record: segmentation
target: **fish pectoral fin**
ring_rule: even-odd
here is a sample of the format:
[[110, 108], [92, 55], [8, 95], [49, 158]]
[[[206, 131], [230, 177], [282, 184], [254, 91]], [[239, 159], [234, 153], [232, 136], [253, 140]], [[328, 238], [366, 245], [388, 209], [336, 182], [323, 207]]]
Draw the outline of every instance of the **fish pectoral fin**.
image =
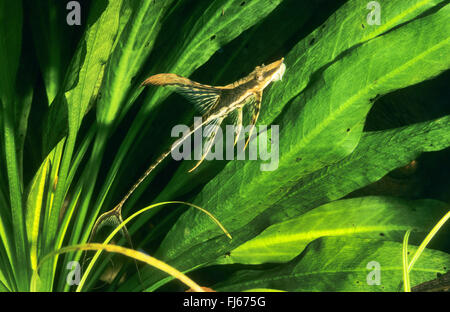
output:
[[196, 109], [202, 114], [207, 112], [214, 108], [219, 101], [221, 92], [220, 90], [212, 88], [211, 89], [198, 87], [188, 86], [176, 86], [175, 91], [183, 96], [195, 105]]
[[184, 77], [174, 74], [159, 74], [148, 77], [141, 85], [144, 86], [149, 85], [173, 87], [175, 92], [179, 93], [193, 103], [198, 111], [202, 114], [214, 107], [218, 103], [222, 90], [212, 86], [201, 84]]

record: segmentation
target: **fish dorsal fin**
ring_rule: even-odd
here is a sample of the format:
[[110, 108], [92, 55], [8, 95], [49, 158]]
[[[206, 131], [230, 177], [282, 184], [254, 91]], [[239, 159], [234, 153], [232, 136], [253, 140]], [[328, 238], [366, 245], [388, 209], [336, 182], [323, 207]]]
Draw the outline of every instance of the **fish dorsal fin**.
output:
[[179, 93], [185, 97], [196, 106], [200, 113], [204, 113], [214, 107], [218, 103], [221, 93], [221, 89], [211, 86], [201, 84], [184, 77], [174, 74], [160, 74], [149, 77], [141, 84], [146, 85], [150, 84], [160, 86], [168, 86], [173, 87], [175, 92]]

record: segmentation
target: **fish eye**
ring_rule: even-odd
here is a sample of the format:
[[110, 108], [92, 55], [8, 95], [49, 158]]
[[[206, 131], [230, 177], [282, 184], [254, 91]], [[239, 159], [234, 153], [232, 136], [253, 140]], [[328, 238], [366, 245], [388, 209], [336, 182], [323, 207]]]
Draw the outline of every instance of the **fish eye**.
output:
[[257, 73], [256, 78], [258, 81], [262, 81], [264, 78], [262, 74], [258, 74]]

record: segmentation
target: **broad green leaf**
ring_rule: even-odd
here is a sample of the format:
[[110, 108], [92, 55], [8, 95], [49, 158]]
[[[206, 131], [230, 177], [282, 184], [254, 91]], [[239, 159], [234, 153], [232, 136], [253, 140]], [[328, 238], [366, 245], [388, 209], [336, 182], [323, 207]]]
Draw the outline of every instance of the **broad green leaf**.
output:
[[[91, 9], [86, 32], [78, 48], [78, 51], [70, 67], [68, 77], [66, 77], [66, 83], [64, 96], [62, 100], [67, 102], [68, 124], [69, 133], [62, 161], [54, 203], [58, 212], [66, 190], [66, 181], [74, 147], [78, 129], [86, 112], [97, 96], [103, 77], [103, 73], [114, 43], [119, 28], [119, 24], [122, 1], [112, 1], [104, 8], [104, 2], [99, 1], [94, 3], [94, 7]], [[56, 215], [50, 223], [50, 227], [53, 228], [50, 233], [55, 233], [56, 229], [55, 222], [60, 213], [55, 213]], [[77, 74], [74, 80], [72, 71]], [[81, 68], [76, 68], [81, 65]]]
[[338, 199], [352, 192], [378, 180], [396, 168], [406, 165], [416, 158], [423, 152], [439, 151], [450, 146], [450, 115], [436, 120], [420, 123], [400, 128], [389, 130], [364, 133], [358, 146], [351, 155], [332, 165], [304, 177], [290, 190], [289, 194], [274, 205], [264, 213], [272, 224], [300, 214], [323, 203]]
[[[338, 161], [352, 152], [360, 138], [364, 119], [376, 96], [431, 78], [450, 67], [450, 59], [444, 57], [450, 50], [450, 26], [443, 22], [449, 18], [450, 4], [436, 12], [418, 19], [356, 47], [322, 71], [315, 81], [299, 96], [293, 100], [277, 121], [280, 125], [280, 161], [277, 169], [271, 172], [262, 172], [258, 161], [237, 161], [228, 163], [224, 170], [208, 183], [196, 198], [195, 203], [212, 211], [231, 233], [244, 226], [266, 209], [284, 197], [300, 178], [327, 165]], [[219, 249], [226, 250], [232, 246], [225, 246], [223, 241], [207, 252], [193, 252], [208, 240], [220, 234], [209, 226], [204, 218], [188, 210], [178, 221], [166, 238], [158, 252], [170, 259], [176, 258], [187, 252], [198, 255], [197, 263], [218, 255]], [[283, 88], [282, 81], [272, 87]], [[410, 49], [413, 42], [415, 49]], [[181, 265], [188, 265], [186, 260]]]
[[[409, 22], [422, 14], [443, 4], [446, 0], [386, 0], [378, 1], [381, 8], [381, 25], [368, 25], [367, 18], [371, 10], [367, 9], [369, 1], [363, 0], [348, 1], [324, 23], [296, 45], [286, 57], [287, 69], [284, 77], [295, 76], [295, 79], [285, 79], [284, 88], [274, 88], [268, 93], [262, 106], [260, 124], [269, 123], [282, 111], [285, 104], [301, 93], [309, 83], [320, 77], [322, 71], [341, 59], [354, 48], [363, 43], [371, 40], [387, 32], [404, 23]], [[367, 62], [362, 68], [370, 70]]]
[[[415, 17], [443, 1], [432, 1], [414, 0], [412, 1], [383, 1], [383, 22], [381, 26], [376, 25], [368, 26], [366, 20], [367, 14], [371, 11], [367, 10], [367, 1], [353, 1], [346, 4], [325, 23], [298, 44], [294, 48], [286, 57], [288, 63], [292, 64], [287, 70], [287, 77], [295, 75], [297, 79], [287, 79], [284, 88], [272, 88], [265, 92], [260, 123], [270, 124], [288, 101], [303, 90], [315, 72], [327, 65], [342, 52], [349, 48], [373, 38], [390, 29]], [[270, 21], [270, 16], [264, 20], [261, 27], [255, 27], [255, 34], [262, 30], [261, 37], [267, 39], [257, 42], [251, 35], [248, 43], [245, 34], [238, 43], [228, 48], [237, 51], [230, 56], [222, 56], [226, 61], [225, 65], [216, 70], [212, 68], [211, 81], [217, 81], [217, 77], [227, 72], [226, 76], [236, 79], [241, 77], [232, 75], [233, 71], [245, 75], [254, 68], [247, 68], [250, 61], [254, 67], [268, 60], [263, 58], [259, 63], [253, 63], [254, 60], [267, 55], [276, 55], [281, 56], [277, 50], [271, 52], [275, 45], [279, 42], [301, 23], [303, 17], [308, 14], [308, 10], [318, 4], [314, 2], [302, 3], [290, 3], [286, 0], [279, 7], [284, 5], [299, 15], [293, 25], [289, 26], [290, 16], [276, 16]], [[170, 200], [181, 190], [187, 192], [210, 178], [211, 166], [204, 164], [194, 172], [186, 175], [187, 170], [194, 166], [193, 162], [184, 161], [173, 178], [174, 183], [169, 184], [169, 188], [164, 189], [164, 193], [159, 195], [158, 200]], [[275, 37], [271, 37], [269, 28], [281, 31]], [[319, 3], [315, 10], [323, 10], [323, 3]], [[151, 178], [146, 180], [146, 186], [151, 182]], [[271, 43], [268, 47], [264, 46], [267, 41]], [[336, 36], [336, 28], [341, 32]], [[289, 29], [280, 29], [286, 25]], [[144, 184], [141, 189], [146, 189]], [[223, 80], [227, 83], [232, 81]], [[240, 70], [247, 69], [247, 72]], [[360, 25], [365, 25], [363, 29]]]
[[450, 115], [436, 120], [424, 122], [400, 128], [390, 130], [364, 133], [359, 144], [353, 153], [337, 163], [317, 171], [304, 177], [292, 188], [286, 196], [265, 211], [250, 223], [237, 234], [233, 234], [235, 240], [253, 233], [258, 233], [268, 225], [280, 222], [298, 216], [307, 211], [320, 205], [340, 198], [354, 191], [378, 180], [396, 168], [406, 165], [416, 158], [423, 152], [437, 151], [450, 146]]
[[49, 110], [46, 124], [47, 128], [44, 138], [44, 152], [50, 152], [53, 148], [67, 133], [68, 129], [73, 132], [77, 132], [84, 116], [96, 102], [103, 79], [104, 72], [111, 53], [117, 43], [116, 38], [119, 36], [130, 16], [129, 0], [100, 0], [92, 3], [87, 20], [87, 26], [68, 67], [62, 86], [57, 88], [61, 91], [56, 96]]
[[234, 240], [244, 239], [258, 233], [268, 225], [283, 221], [301, 214], [319, 205], [342, 197], [354, 190], [364, 186], [377, 180], [397, 167], [405, 165], [418, 156], [421, 152], [439, 150], [450, 146], [450, 116], [397, 129], [365, 133], [356, 150], [350, 155], [338, 163], [318, 171], [303, 178], [287, 197], [268, 209], [236, 233], [232, 233]]
[[[329, 237], [316, 240], [310, 244], [302, 254], [288, 263], [279, 265], [271, 270], [245, 270], [236, 272], [231, 278], [220, 284], [211, 287], [220, 291], [238, 291], [253, 288], [269, 288], [282, 289], [290, 291], [402, 291], [402, 243], [371, 239]], [[450, 263], [450, 255], [439, 251], [426, 249], [411, 272], [411, 285], [416, 285], [435, 278], [436, 274], [444, 274]], [[408, 249], [413, 253], [418, 248], [410, 245]], [[379, 284], [377, 284], [377, 271], [379, 267]]]
[[[94, 8], [91, 9], [90, 16], [91, 21], [96, 20], [93, 24], [89, 25], [78, 49], [86, 48], [86, 54], [81, 68], [79, 71], [77, 84], [72, 88], [65, 92], [68, 108], [69, 130], [73, 128], [73, 131], [77, 131], [86, 112], [97, 96], [102, 81], [106, 63], [107, 63], [119, 28], [119, 15], [123, 0], [119, 1], [110, 1], [105, 9], [102, 2], [94, 2]], [[100, 16], [95, 16], [100, 13]]]
[[295, 257], [312, 241], [320, 237], [333, 236], [347, 236], [367, 238], [381, 238], [401, 242], [406, 230], [413, 228], [421, 232], [428, 232], [449, 207], [440, 201], [429, 200], [408, 201], [389, 197], [362, 197], [358, 198], [335, 201], [316, 208], [300, 216], [283, 222], [277, 223], [269, 227], [256, 237], [231, 251], [228, 256], [222, 258], [222, 263], [232, 263], [255, 264], [270, 262], [287, 262]]

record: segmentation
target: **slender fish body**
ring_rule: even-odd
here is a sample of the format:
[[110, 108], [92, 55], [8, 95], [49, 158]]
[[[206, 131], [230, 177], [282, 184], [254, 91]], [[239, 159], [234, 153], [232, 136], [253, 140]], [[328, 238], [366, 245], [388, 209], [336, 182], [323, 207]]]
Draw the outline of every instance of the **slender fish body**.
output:
[[[248, 107], [251, 114], [251, 128], [244, 149], [247, 147], [253, 130], [258, 118], [260, 110], [263, 90], [273, 81], [281, 80], [286, 68], [282, 58], [268, 65], [257, 66], [249, 75], [233, 83], [223, 86], [212, 86], [199, 83], [175, 74], [165, 73], [151, 76], [144, 81], [141, 86], [149, 85], [170, 87], [193, 103], [202, 114], [202, 123], [198, 125], [192, 125], [188, 133], [178, 140], [166, 151], [159, 156], [137, 181], [118, 204], [111, 210], [101, 215], [94, 224], [89, 241], [94, 237], [97, 230], [105, 224], [117, 225], [122, 222], [121, 210], [126, 201], [153, 170], [176, 148], [186, 139], [201, 127], [212, 126], [210, 133], [205, 139], [203, 156], [189, 172], [195, 170], [203, 161], [210, 151], [219, 128], [226, 117], [233, 116], [234, 124], [237, 129], [242, 129], [243, 107]], [[126, 227], [123, 227], [123, 233], [131, 246], [131, 240]], [[236, 132], [234, 145], [240, 133]]]

